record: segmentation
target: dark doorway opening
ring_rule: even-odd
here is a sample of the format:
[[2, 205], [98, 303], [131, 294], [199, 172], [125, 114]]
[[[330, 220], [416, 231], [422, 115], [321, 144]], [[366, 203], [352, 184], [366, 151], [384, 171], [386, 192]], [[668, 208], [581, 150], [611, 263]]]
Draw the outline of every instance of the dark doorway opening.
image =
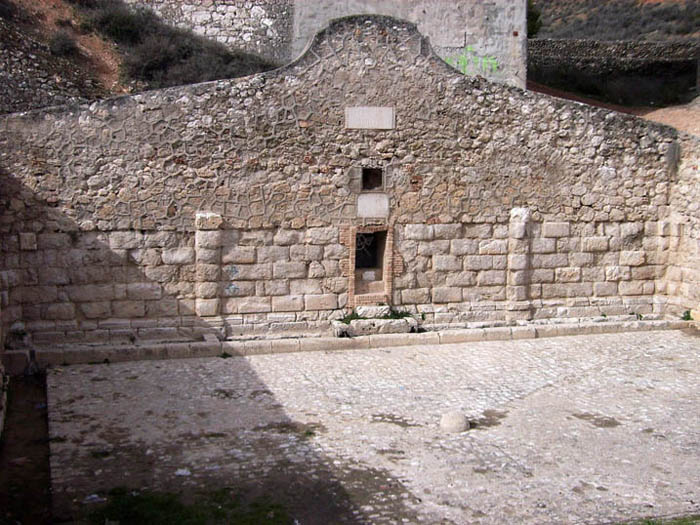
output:
[[357, 233], [356, 238], [355, 261], [355, 286], [356, 294], [371, 293], [381, 293], [384, 289], [384, 283], [383, 281], [387, 231], [380, 231], [369, 233]]

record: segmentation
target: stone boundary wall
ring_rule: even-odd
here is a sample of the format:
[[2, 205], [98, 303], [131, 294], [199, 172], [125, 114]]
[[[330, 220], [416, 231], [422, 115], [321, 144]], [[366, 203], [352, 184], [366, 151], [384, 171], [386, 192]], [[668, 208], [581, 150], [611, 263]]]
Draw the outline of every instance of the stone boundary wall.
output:
[[[694, 284], [700, 266], [691, 248], [697, 240], [697, 165], [674, 130], [638, 119], [460, 75], [434, 55], [414, 26], [378, 16], [340, 20], [318, 36], [306, 55], [287, 67], [251, 77], [176, 88], [74, 107], [0, 117], [0, 293], [4, 326], [20, 321], [37, 344], [74, 343], [128, 344], [140, 340], [190, 341], [213, 332], [229, 337], [321, 332], [363, 298], [352, 295], [353, 259], [348, 231], [392, 231], [388, 254], [395, 270], [384, 286], [385, 300], [434, 324], [517, 321], [619, 314], [664, 315], [670, 302], [675, 311], [696, 308]], [[389, 206], [386, 216], [361, 216], [359, 207], [363, 166], [383, 170], [381, 193]], [[394, 129], [347, 129], [344, 121], [347, 107], [395, 108]]]
[[474, 0], [358, 0], [351, 2], [339, 2], [335, 0], [251, 0], [244, 2], [237, 0], [125, 0], [129, 5], [150, 7], [168, 22], [187, 28], [230, 46], [256, 53], [281, 64], [287, 63], [301, 55], [316, 33], [328, 25], [331, 20], [347, 16], [366, 14], [391, 16], [417, 24], [419, 31], [429, 38], [436, 53], [465, 74], [481, 76], [524, 88], [526, 80], [526, 0], [495, 0], [487, 3]]
[[588, 40], [528, 39], [528, 51], [532, 58], [536, 60], [548, 57], [554, 57], [578, 60], [595, 60], [604, 65], [612, 63], [623, 64], [630, 62], [697, 61], [700, 57], [700, 45], [696, 41], [674, 42], [654, 42], [620, 41], [612, 42]]
[[528, 43], [528, 78], [533, 81], [554, 87], [596, 95], [615, 102], [636, 105], [662, 104], [688, 100], [697, 94], [700, 87], [700, 45], [695, 41], [662, 43], [650, 42], [604, 42], [575, 40], [530, 39]]

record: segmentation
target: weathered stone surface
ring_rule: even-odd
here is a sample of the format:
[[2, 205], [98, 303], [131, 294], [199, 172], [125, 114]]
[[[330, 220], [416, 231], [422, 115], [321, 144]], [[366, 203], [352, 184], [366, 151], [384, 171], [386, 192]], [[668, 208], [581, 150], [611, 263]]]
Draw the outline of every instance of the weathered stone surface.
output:
[[37, 243], [36, 234], [32, 233], [19, 233], [20, 247], [21, 250], [30, 251], [37, 249]]
[[299, 295], [290, 296], [272, 297], [272, 312], [291, 312], [302, 311], [304, 308], [304, 297]]
[[387, 305], [375, 306], [370, 306], [360, 305], [355, 308], [355, 312], [358, 316], [368, 318], [378, 318], [383, 317], [389, 315], [391, 311], [391, 307]]
[[223, 248], [221, 257], [222, 263], [228, 263], [251, 264], [256, 262], [256, 249], [252, 246], [236, 246], [234, 247]]
[[[275, 279], [284, 278], [307, 278], [307, 264], [303, 262], [277, 262], [273, 264], [273, 275]], [[309, 275], [309, 277], [318, 277], [313, 275]]]
[[451, 411], [442, 415], [440, 421], [440, 429], [445, 432], [450, 433], [459, 433], [468, 430], [470, 426], [469, 422], [464, 414], [458, 411]]
[[[78, 331], [94, 340], [104, 334], [94, 323], [129, 311], [128, 301], [167, 302], [167, 308], [133, 306], [136, 320], [197, 325], [195, 300], [224, 302], [200, 303], [202, 316], [226, 315], [232, 319], [206, 321], [238, 324], [252, 336], [274, 323], [310, 323], [320, 330], [347, 305], [354, 306], [358, 232], [385, 232], [386, 245], [373, 248], [387, 272], [363, 301], [411, 307], [435, 324], [514, 320], [516, 314], [539, 318], [598, 315], [602, 302], [609, 312], [647, 309], [675, 316], [700, 304], [698, 141], [625, 116], [597, 110], [460, 76], [437, 60], [415, 29], [397, 21], [372, 18], [339, 21], [319, 37], [305, 57], [281, 72], [128, 97], [84, 107], [0, 118], [0, 297], [4, 326], [22, 316], [48, 339]], [[365, 142], [342, 124], [345, 107], [360, 105], [397, 108], [396, 128]], [[256, 311], [239, 312], [244, 298], [300, 297], [306, 304], [305, 296], [338, 296], [331, 309], [292, 309], [294, 316], [275, 321]], [[390, 208], [388, 218], [357, 218], [362, 166], [380, 167]], [[213, 213], [210, 225], [197, 218], [198, 210]], [[74, 304], [75, 318], [67, 319], [69, 309], [52, 305]], [[137, 145], [150, 145], [148, 155]]]
[[451, 287], [439, 287], [432, 290], [432, 302], [437, 303], [445, 303], [460, 302], [462, 299], [462, 292], [461, 288]]
[[336, 294], [309, 294], [304, 297], [305, 301], [305, 310], [332, 310], [338, 308], [338, 298]]
[[410, 318], [400, 319], [382, 319], [372, 318], [370, 319], [361, 319], [351, 321], [346, 333], [352, 337], [356, 337], [366, 335], [389, 334], [408, 334], [417, 324], [415, 320]]
[[545, 237], [568, 237], [570, 233], [570, 224], [566, 222], [545, 222], [542, 226], [542, 235]]
[[642, 266], [645, 262], [645, 253], [641, 251], [620, 251], [620, 265], [627, 266]]
[[223, 218], [218, 214], [211, 212], [197, 212], [195, 219], [195, 227], [200, 230], [217, 230], [221, 226], [223, 222]]

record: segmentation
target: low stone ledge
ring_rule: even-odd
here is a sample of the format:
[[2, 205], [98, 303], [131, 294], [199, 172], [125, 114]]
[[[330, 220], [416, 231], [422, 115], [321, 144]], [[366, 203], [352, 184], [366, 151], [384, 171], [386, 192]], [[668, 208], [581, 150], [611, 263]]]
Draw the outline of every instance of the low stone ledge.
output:
[[[518, 340], [591, 334], [604, 334], [639, 331], [651, 331], [693, 329], [700, 333], [700, 323], [692, 321], [673, 320], [629, 321], [563, 323], [491, 327], [434, 331], [421, 333], [381, 334], [348, 338], [321, 337], [271, 339], [260, 339], [237, 341], [172, 342], [136, 345], [72, 346], [64, 348], [36, 350], [36, 361], [40, 368], [64, 365], [163, 359], [215, 357], [225, 354], [229, 356], [242, 356], [297, 352], [333, 351], [421, 345], [432, 345], [505, 340]], [[28, 365], [28, 350], [10, 350], [1, 355], [8, 376], [22, 374]]]
[[476, 342], [485, 340], [484, 335], [485, 330], [482, 328], [476, 328], [472, 329], [446, 330], [437, 332], [439, 337], [440, 344], [448, 344], [470, 342]]
[[369, 335], [370, 348], [390, 347], [407, 346], [416, 345], [415, 340], [406, 333], [389, 333], [387, 334], [379, 334]]
[[300, 352], [313, 351], [324, 351], [345, 350], [366, 349], [370, 348], [370, 338], [366, 336], [354, 338], [340, 338], [324, 337], [318, 338], [300, 339]]

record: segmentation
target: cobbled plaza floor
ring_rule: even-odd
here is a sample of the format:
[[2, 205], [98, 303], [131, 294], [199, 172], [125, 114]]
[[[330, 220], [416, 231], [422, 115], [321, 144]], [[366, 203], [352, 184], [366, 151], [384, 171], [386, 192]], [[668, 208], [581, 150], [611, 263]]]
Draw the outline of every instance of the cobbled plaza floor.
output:
[[[299, 523], [616, 523], [644, 517], [700, 514], [700, 337], [689, 332], [661, 331], [382, 349], [81, 365], [52, 369], [47, 376], [54, 513], [65, 516], [115, 485], [190, 493], [228, 486], [251, 496], [266, 494], [284, 503]], [[440, 415], [456, 409], [464, 413], [474, 426], [464, 433], [450, 434], [440, 430]]]

